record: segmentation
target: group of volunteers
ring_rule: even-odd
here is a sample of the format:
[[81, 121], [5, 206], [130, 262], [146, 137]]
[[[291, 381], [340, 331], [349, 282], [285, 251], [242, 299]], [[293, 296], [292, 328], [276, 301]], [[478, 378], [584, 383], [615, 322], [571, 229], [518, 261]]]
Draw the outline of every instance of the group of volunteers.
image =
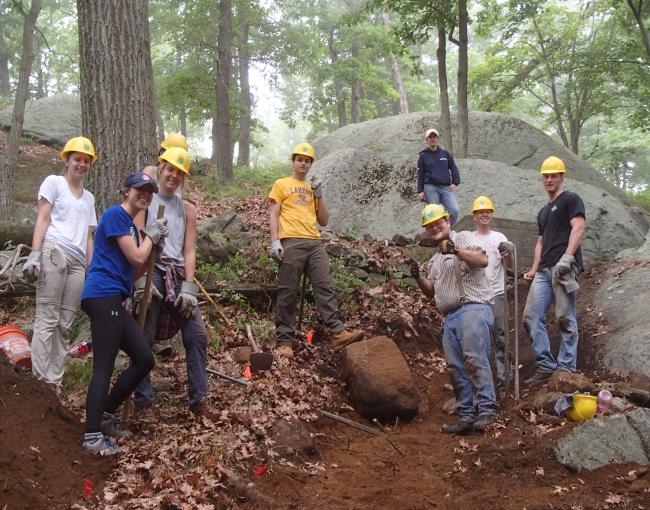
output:
[[[23, 266], [24, 275], [36, 283], [36, 315], [32, 345], [33, 375], [60, 392], [69, 342], [69, 330], [79, 305], [91, 320], [93, 371], [86, 398], [86, 418], [82, 449], [90, 453], [114, 454], [118, 449], [113, 439], [131, 435], [116, 415], [120, 406], [133, 392], [136, 411], [146, 417], [155, 399], [149, 375], [155, 364], [153, 352], [162, 315], [181, 333], [186, 358], [189, 411], [198, 416], [216, 417], [207, 399], [207, 334], [198, 305], [199, 284], [195, 279], [197, 210], [181, 193], [191, 169], [186, 138], [173, 132], [161, 144], [157, 163], [127, 176], [121, 188], [121, 203], [104, 210], [98, 225], [93, 194], [81, 186], [97, 156], [91, 140], [81, 136], [69, 140], [60, 154], [65, 166], [64, 174], [47, 176], [38, 190], [38, 211], [31, 252]], [[424, 276], [415, 262], [410, 270], [422, 292], [431, 297], [444, 317], [442, 345], [457, 400], [459, 423], [443, 426], [443, 431], [460, 434], [486, 430], [499, 410], [490, 362], [491, 338], [496, 345], [496, 387], [501, 395], [511, 369], [504, 364], [504, 264], [509, 264], [515, 245], [490, 228], [495, 208], [488, 196], [477, 197], [471, 209], [477, 226], [474, 232], [453, 232], [459, 210], [454, 191], [461, 179], [451, 154], [438, 146], [438, 131], [429, 128], [424, 136], [428, 147], [419, 154], [417, 188], [419, 199], [426, 202], [420, 222], [437, 247]], [[311, 281], [315, 303], [334, 350], [339, 350], [363, 338], [363, 331], [346, 329], [340, 319], [329, 270], [329, 262], [318, 227], [328, 224], [329, 214], [319, 178], [306, 179], [316, 157], [312, 145], [300, 142], [291, 153], [292, 175], [276, 180], [268, 196], [271, 243], [270, 256], [279, 263], [279, 280], [275, 314], [277, 353], [292, 359], [296, 340], [296, 315], [301, 277]], [[579, 245], [585, 230], [584, 204], [576, 194], [562, 190], [565, 168], [561, 160], [552, 156], [543, 163], [541, 171], [549, 202], [538, 214], [538, 237], [533, 265], [524, 278], [532, 281], [524, 315], [526, 329], [531, 337], [537, 370], [530, 383], [542, 383], [556, 370], [575, 371], [578, 337], [575, 314], [576, 280], [583, 268]], [[558, 359], [552, 355], [544, 316], [554, 300], [562, 339]], [[151, 278], [151, 302], [142, 331], [135, 320], [144, 295], [147, 261], [154, 249], [156, 256]], [[110, 384], [116, 357], [120, 349], [130, 357], [130, 365]]]
[[[495, 420], [499, 407], [497, 395], [503, 399], [507, 379], [512, 376], [512, 368], [505, 365], [505, 333], [507, 328], [505, 312], [505, 266], [510, 266], [515, 246], [501, 233], [491, 230], [492, 218], [496, 208], [487, 196], [479, 196], [473, 202], [471, 210], [476, 227], [474, 231], [452, 231], [459, 209], [454, 190], [460, 183], [459, 171], [451, 155], [438, 145], [438, 130], [430, 129], [425, 132], [426, 148], [419, 153], [417, 187], [420, 200], [428, 202], [422, 211], [421, 224], [438, 247], [429, 262], [427, 276], [422, 276], [418, 262], [411, 262], [411, 273], [423, 293], [434, 300], [443, 317], [442, 343], [448, 370], [457, 401], [458, 423], [443, 425], [442, 431], [461, 435], [484, 431]], [[537, 214], [537, 238], [532, 266], [523, 278], [531, 283], [523, 315], [525, 328], [531, 340], [536, 369], [535, 374], [524, 382], [528, 384], [544, 384], [555, 371], [575, 372], [578, 346], [578, 331], [576, 313], [577, 278], [584, 269], [580, 246], [585, 232], [585, 206], [577, 194], [563, 189], [566, 167], [561, 159], [552, 155], [541, 164], [540, 175], [549, 201]], [[553, 303], [560, 332], [560, 345], [557, 357], [552, 354], [545, 315]], [[495, 378], [491, 370], [491, 343], [495, 346]]]

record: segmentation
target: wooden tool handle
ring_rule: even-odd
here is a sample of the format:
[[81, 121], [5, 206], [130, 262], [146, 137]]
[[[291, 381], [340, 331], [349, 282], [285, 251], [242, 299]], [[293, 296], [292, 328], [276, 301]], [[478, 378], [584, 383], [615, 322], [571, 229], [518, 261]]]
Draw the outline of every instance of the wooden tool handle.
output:
[[[151, 290], [154, 267], [158, 254], [158, 249], [156, 245], [153, 245], [147, 261], [146, 278], [141, 308], [138, 317], [138, 325], [143, 332], [144, 330], [147, 312], [151, 301]], [[160, 204], [157, 213], [157, 219], [160, 219], [164, 216], [165, 206]]]
[[246, 331], [249, 342], [253, 350], [253, 352], [260, 352], [255, 340], [252, 334], [252, 331], [250, 325], [246, 324]]

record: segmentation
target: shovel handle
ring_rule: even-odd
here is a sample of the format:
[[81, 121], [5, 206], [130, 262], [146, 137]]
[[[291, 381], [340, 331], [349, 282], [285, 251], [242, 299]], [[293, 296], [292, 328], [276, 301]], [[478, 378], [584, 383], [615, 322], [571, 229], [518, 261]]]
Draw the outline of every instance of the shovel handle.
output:
[[254, 353], [260, 352], [256, 342], [252, 334], [252, 332], [251, 328], [249, 324], [246, 324], [246, 331], [248, 339], [249, 342], [252, 348]]
[[[138, 316], [138, 325], [141, 330], [144, 331], [147, 313], [151, 300], [151, 288], [152, 284], [154, 267], [158, 254], [158, 249], [156, 245], [153, 245], [147, 261], [145, 286], [144, 289], [143, 298], [140, 312]], [[165, 206], [160, 204], [157, 213], [157, 219], [160, 219], [164, 216]]]

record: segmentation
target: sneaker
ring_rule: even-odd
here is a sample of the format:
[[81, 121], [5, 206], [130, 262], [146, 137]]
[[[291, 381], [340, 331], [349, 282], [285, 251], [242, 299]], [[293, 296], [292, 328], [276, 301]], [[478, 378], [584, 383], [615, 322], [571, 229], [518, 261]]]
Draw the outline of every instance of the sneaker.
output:
[[101, 426], [101, 432], [108, 436], [115, 438], [128, 438], [132, 436], [132, 433], [128, 430], [123, 422], [117, 418], [115, 414], [104, 412], [102, 417]]
[[119, 449], [111, 439], [111, 438], [101, 432], [94, 433], [84, 433], [84, 440], [81, 446], [82, 450], [87, 453], [95, 455], [98, 454], [104, 456], [113, 455], [119, 453]]
[[292, 346], [287, 344], [283, 344], [278, 346], [277, 349], [278, 354], [286, 358], [291, 359], [294, 357], [294, 354]]
[[216, 422], [220, 420], [220, 413], [204, 398], [195, 404], [189, 406], [189, 411], [197, 417], [204, 417], [210, 420]]
[[542, 385], [546, 383], [549, 379], [553, 373], [551, 372], [536, 372], [533, 376], [525, 380], [523, 384], [530, 385]]
[[441, 430], [446, 433], [449, 433], [457, 435], [467, 435], [473, 432], [474, 428], [473, 425], [475, 424], [472, 422], [468, 422], [460, 421], [454, 424], [446, 424], [442, 425]]
[[174, 349], [171, 343], [165, 341], [161, 342], [154, 343], [152, 347], [152, 351], [156, 354], [162, 357], [171, 357], [174, 353]]
[[479, 418], [473, 425], [473, 429], [477, 432], [484, 433], [488, 428], [494, 421], [496, 417], [493, 415], [487, 415], [485, 416], [479, 416]]
[[330, 340], [331, 344], [335, 351], [339, 351], [345, 347], [362, 339], [364, 335], [364, 332], [360, 330], [354, 330], [348, 331], [343, 329], [342, 331], [330, 333]]

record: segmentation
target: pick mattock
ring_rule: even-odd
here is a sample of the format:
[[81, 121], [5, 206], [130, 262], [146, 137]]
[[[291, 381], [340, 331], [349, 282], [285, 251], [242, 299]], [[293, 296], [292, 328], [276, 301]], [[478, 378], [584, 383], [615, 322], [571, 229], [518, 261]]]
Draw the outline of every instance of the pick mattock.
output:
[[[145, 286], [140, 310], [138, 316], [138, 325], [143, 332], [144, 330], [147, 313], [151, 300], [151, 290], [153, 278], [154, 265], [158, 257], [158, 248], [154, 244], [147, 260]], [[165, 206], [160, 204], [157, 213], [157, 219], [160, 219], [164, 216]]]

